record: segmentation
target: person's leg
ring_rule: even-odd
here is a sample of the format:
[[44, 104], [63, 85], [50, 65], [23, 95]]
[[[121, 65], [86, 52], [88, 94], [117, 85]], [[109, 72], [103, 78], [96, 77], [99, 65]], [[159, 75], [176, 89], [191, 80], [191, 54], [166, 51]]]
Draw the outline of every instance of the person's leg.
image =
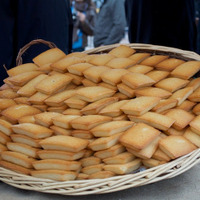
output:
[[16, 5], [16, 1], [8, 0], [1, 0], [0, 3], [0, 85], [4, 84], [3, 83], [3, 78], [4, 80], [7, 76], [7, 74], [3, 66], [4, 65], [9, 69], [12, 65], [13, 60], [14, 42], [15, 26]]
[[[33, 40], [38, 39], [42, 39], [53, 42], [59, 48], [67, 54], [67, 53], [71, 52], [72, 32], [72, 23], [70, 6], [68, 0], [28, 0], [30, 1], [24, 0], [19, 0], [18, 7], [17, 30], [18, 35], [17, 44], [17, 48], [18, 50], [26, 44]], [[32, 47], [27, 51], [23, 57], [23, 62], [32, 62], [33, 58], [42, 52], [48, 49], [45, 45], [36, 45]]]

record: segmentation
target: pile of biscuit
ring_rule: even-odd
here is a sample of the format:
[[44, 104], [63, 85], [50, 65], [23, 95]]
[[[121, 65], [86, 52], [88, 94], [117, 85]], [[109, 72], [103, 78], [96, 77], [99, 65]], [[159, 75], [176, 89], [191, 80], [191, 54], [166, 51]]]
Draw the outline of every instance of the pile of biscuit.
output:
[[0, 89], [0, 166], [21, 173], [40, 178], [45, 178], [60, 181], [73, 180], [96, 179], [131, 173], [138, 170], [142, 165], [147, 168], [160, 165], [187, 154], [200, 147], [200, 92], [200, 78], [192, 78], [200, 69], [200, 61], [188, 61], [164, 55], [157, 55], [145, 52], [140, 52], [125, 45], [120, 45], [105, 53], [88, 55], [82, 52], [76, 52], [66, 55], [56, 47], [46, 51], [34, 58], [32, 63], [23, 64], [7, 71], [8, 75]]

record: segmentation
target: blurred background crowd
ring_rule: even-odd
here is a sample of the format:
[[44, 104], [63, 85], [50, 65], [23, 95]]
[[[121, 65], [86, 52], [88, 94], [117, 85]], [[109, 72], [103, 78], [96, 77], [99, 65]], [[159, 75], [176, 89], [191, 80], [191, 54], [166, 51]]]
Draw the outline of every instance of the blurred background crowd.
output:
[[[1, 66], [5, 65], [8, 69], [15, 66], [15, 60], [20, 49], [26, 44], [35, 39], [39, 38], [53, 42], [62, 50], [66, 53], [78, 51], [83, 51], [91, 48], [118, 43], [146, 43], [156, 45], [160, 45], [179, 48], [185, 50], [189, 50], [200, 53], [200, 0], [169, 0], [165, 1], [155, 0], [41, 0], [0, 0], [0, 58], [1, 80], [7, 75]], [[27, 51], [23, 57], [24, 63], [31, 62], [32, 58], [48, 48], [41, 45], [36, 45]]]

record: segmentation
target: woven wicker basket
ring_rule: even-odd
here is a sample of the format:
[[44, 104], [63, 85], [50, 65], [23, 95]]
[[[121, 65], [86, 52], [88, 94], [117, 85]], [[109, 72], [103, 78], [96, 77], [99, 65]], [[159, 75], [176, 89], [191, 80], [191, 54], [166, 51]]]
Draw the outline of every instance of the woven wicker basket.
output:
[[[80, 180], [61, 182], [45, 179], [41, 179], [16, 173], [12, 171], [2, 168], [0, 168], [0, 180], [6, 183], [15, 187], [28, 190], [32, 190], [41, 192], [58, 194], [67, 195], [82, 195], [97, 194], [108, 193], [122, 190], [130, 188], [144, 185], [171, 178], [176, 176], [190, 169], [200, 161], [200, 148], [188, 154], [170, 162], [159, 166], [135, 173], [121, 176], [117, 176], [109, 178], [104, 179], [84, 180]], [[130, 47], [133, 48], [139, 52], [149, 52], [155, 54], [169, 55], [172, 57], [180, 58], [186, 60], [200, 60], [200, 56], [193, 52], [180, 50], [180, 49], [152, 45], [142, 44], [129, 44]], [[107, 52], [120, 44], [105, 46], [86, 51], [84, 52], [89, 54], [94, 53], [102, 53]]]

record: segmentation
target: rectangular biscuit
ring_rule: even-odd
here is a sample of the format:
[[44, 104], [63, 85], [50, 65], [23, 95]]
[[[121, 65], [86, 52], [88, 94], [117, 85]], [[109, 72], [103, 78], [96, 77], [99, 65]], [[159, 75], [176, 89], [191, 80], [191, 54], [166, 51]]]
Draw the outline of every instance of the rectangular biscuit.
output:
[[145, 74], [153, 70], [155, 68], [146, 65], [142, 65], [138, 64], [137, 65], [133, 65], [133, 66], [128, 68], [127, 70], [134, 73], [138, 73]]
[[148, 168], [155, 167], [166, 163], [166, 161], [161, 161], [154, 159], [150, 158], [152, 159], [146, 159], [142, 160], [143, 165]]
[[141, 96], [143, 97], [138, 97], [134, 99], [130, 100], [125, 104], [121, 107], [121, 109], [125, 114], [134, 115], [141, 115], [147, 112], [157, 105], [159, 103], [160, 99], [159, 97]]
[[155, 152], [158, 147], [158, 143], [159, 143], [160, 138], [159, 136], [157, 137], [146, 146], [146, 147], [139, 151], [137, 151], [133, 149], [128, 147], [126, 148], [128, 152], [129, 152], [136, 156], [137, 157], [144, 159], [148, 159], [152, 157], [152, 156]]
[[57, 61], [57, 62], [52, 63], [51, 68], [55, 71], [62, 73], [68, 72], [67, 71], [68, 66], [79, 63], [83, 63], [84, 61], [84, 59], [83, 58], [75, 57], [76, 56], [68, 57], [67, 56], [63, 58], [62, 59]]
[[99, 125], [95, 127], [92, 129], [91, 130], [91, 131], [95, 137], [105, 137], [110, 136], [117, 133], [123, 132], [130, 128], [135, 123], [133, 123], [129, 121], [110, 121], [112, 122], [107, 122]]
[[192, 110], [193, 113], [197, 115], [200, 115], [200, 104], [198, 104], [200, 103], [196, 104], [194, 108]]
[[20, 143], [12, 142], [8, 142], [7, 145], [7, 147], [10, 151], [17, 152], [21, 153], [28, 156], [29, 157], [36, 158], [38, 157], [37, 154], [38, 149], [33, 147], [28, 146], [30, 145]]
[[84, 78], [82, 81], [83, 86], [88, 87], [92, 86], [96, 86], [99, 84], [92, 82], [94, 81], [92, 81], [88, 79]]
[[197, 73], [200, 69], [200, 62], [198, 61], [188, 61], [180, 65], [171, 72], [171, 75], [174, 77], [176, 77], [184, 79], [188, 79], [190, 78]]
[[154, 71], [151, 71], [145, 74], [146, 75], [155, 81], [155, 83], [156, 83], [166, 78], [170, 73], [166, 71], [152, 70]]
[[104, 66], [93, 66], [83, 71], [83, 74], [85, 78], [95, 83], [97, 83], [101, 82], [101, 74], [109, 70], [111, 68]]
[[192, 78], [188, 84], [187, 87], [193, 87], [193, 89], [194, 91], [200, 87], [200, 77], [198, 78]]
[[65, 105], [66, 103], [68, 107], [77, 109], [81, 109], [85, 107], [85, 106], [89, 103], [81, 99], [77, 96], [75, 96], [77, 95], [73, 96], [64, 101]]
[[65, 90], [56, 94], [53, 95], [46, 99], [45, 98], [45, 102], [44, 100], [45, 104], [49, 105], [50, 106], [60, 106], [64, 105], [64, 101], [69, 98], [75, 95], [76, 94], [76, 90], [72, 89], [68, 90]]
[[55, 74], [51, 76], [49, 76], [41, 81], [41, 82], [36, 85], [35, 88], [37, 91], [48, 95], [54, 94], [55, 92], [69, 84], [72, 80], [72, 78], [66, 75], [62, 74]]
[[107, 171], [103, 170], [105, 171], [100, 171], [92, 174], [90, 175], [89, 175], [88, 179], [102, 179], [112, 177], [116, 174], [110, 171]]
[[24, 116], [32, 115], [37, 114], [41, 112], [40, 110], [28, 105], [22, 104], [16, 104], [18, 105], [14, 105], [4, 110], [1, 114], [12, 123], [14, 123], [14, 124], [18, 122], [18, 119]]
[[185, 137], [181, 136], [169, 136], [165, 138], [164, 138], [159, 141], [159, 148], [164, 152], [171, 158], [174, 159], [187, 154], [198, 148], [194, 145], [188, 140]]
[[140, 116], [130, 116], [130, 115], [128, 116], [131, 121], [139, 123], [137, 122], [140, 122], [145, 123], [151, 126], [160, 130], [166, 131], [167, 130], [172, 126], [175, 121], [175, 120], [171, 118], [161, 114], [153, 112], [148, 112]]
[[68, 181], [73, 180], [77, 177], [77, 173], [73, 171], [54, 170], [32, 170], [31, 172], [31, 176], [42, 179], [48, 179], [58, 181]]
[[137, 89], [136, 89], [134, 93], [136, 94], [134, 95], [138, 97], [141, 96], [149, 96], [158, 97], [162, 99], [166, 99], [170, 97], [172, 94], [172, 93], [163, 89], [154, 87], [145, 87]]
[[50, 129], [46, 127], [40, 125], [29, 123], [25, 123], [21, 124], [17, 124], [12, 126], [12, 129], [15, 133], [25, 135], [34, 139], [40, 139], [44, 138], [49, 137], [53, 134], [53, 131]]
[[117, 155], [125, 151], [125, 147], [119, 143], [105, 150], [98, 151], [94, 153], [94, 156], [98, 157], [102, 159], [103, 159]]
[[60, 151], [54, 150], [41, 150], [37, 152], [40, 159], [50, 159], [67, 160], [77, 160], [83, 157], [85, 153], [85, 150], [82, 150], [78, 152], [73, 153], [75, 152]]
[[200, 116], [198, 116], [194, 117], [194, 119], [189, 123], [191, 124], [189, 124], [192, 131], [200, 135]]
[[129, 72], [128, 70], [124, 69], [111, 69], [107, 71], [102, 73], [100, 76], [101, 76], [102, 81], [104, 81], [104, 82], [112, 85], [115, 86], [121, 82], [121, 77], [125, 74]]
[[61, 115], [59, 116], [58, 116], [54, 118], [52, 118], [53, 124], [59, 127], [66, 129], [71, 129], [72, 127], [70, 123], [70, 121], [73, 121], [71, 120], [81, 117], [77, 115]]
[[105, 107], [109, 105], [118, 101], [118, 98], [116, 97], [107, 97], [109, 98], [104, 98], [89, 104], [90, 105], [85, 106], [82, 110], [81, 108], [81, 113], [86, 115], [97, 114]]
[[13, 84], [14, 85], [19, 86], [23, 86], [28, 82], [37, 76], [43, 73], [39, 71], [27, 71], [29, 72], [24, 72], [14, 76], [8, 78], [9, 82]]
[[77, 90], [77, 96], [81, 99], [88, 102], [92, 102], [108, 97], [112, 97], [110, 96], [114, 95], [115, 91], [111, 90], [112, 89], [105, 88], [101, 86], [94, 86], [92, 87], [88, 87], [82, 88]]
[[0, 92], [0, 98], [14, 99], [15, 98], [19, 96], [13, 89], [6, 89], [1, 91]]
[[36, 148], [40, 148], [41, 147], [39, 143], [40, 139], [34, 139], [25, 135], [17, 134], [11, 134], [10, 136], [13, 142], [24, 144], [28, 145], [28, 146]]
[[97, 157], [91, 156], [92, 157], [83, 158], [80, 160], [82, 167], [92, 166], [93, 165], [97, 165], [101, 163], [101, 159]]
[[52, 125], [54, 126], [50, 126], [50, 129], [53, 130], [55, 135], [71, 135], [72, 130], [67, 130], [69, 129], [62, 128], [58, 126]]
[[44, 104], [44, 100], [48, 98], [49, 96], [49, 95], [41, 93], [42, 92], [36, 92], [34, 95], [27, 99], [29, 100], [26, 100], [32, 104], [43, 105]]
[[167, 116], [175, 120], [174, 125], [173, 123], [172, 127], [178, 130], [182, 130], [183, 129], [194, 119], [194, 115], [184, 110], [180, 109], [171, 109], [170, 111], [165, 114]]
[[13, 105], [16, 105], [15, 101], [12, 99], [10, 99], [0, 98], [0, 111], [2, 111], [9, 107]]
[[125, 69], [130, 67], [134, 65], [135, 63], [132, 59], [128, 58], [120, 58], [119, 57], [111, 59], [107, 64], [106, 62], [106, 66], [113, 69]]
[[98, 115], [86, 115], [88, 116], [83, 116], [76, 118], [71, 121], [70, 122], [71, 126], [75, 129], [85, 130], [89, 130], [100, 124], [111, 121], [112, 119], [111, 117]]
[[11, 141], [10, 137], [2, 132], [0, 130], [0, 144], [6, 145], [7, 143], [7, 142]]
[[124, 134], [120, 137], [119, 141], [126, 147], [130, 148], [136, 151], [139, 151], [143, 149], [149, 145], [152, 141], [160, 135], [160, 131], [146, 124], [142, 123], [137, 123], [137, 124], [131, 127], [131, 128], [124, 132]]
[[9, 135], [13, 133], [12, 128], [11, 129], [12, 125], [12, 124], [5, 120], [1, 119], [0, 120], [0, 131], [5, 134], [9, 136]]
[[116, 91], [118, 90], [117, 86], [114, 86], [110, 84], [103, 82], [101, 82], [97, 85], [100, 86], [113, 90]]
[[88, 144], [88, 141], [83, 139], [73, 137], [69, 136], [57, 135], [58, 136], [53, 136], [42, 140], [40, 141], [40, 145], [44, 148], [42, 149], [51, 150], [56, 150], [65, 151], [74, 152], [78, 152], [86, 148]]
[[174, 92], [186, 86], [189, 82], [188, 80], [184, 80], [179, 78], [173, 77], [169, 77], [171, 78], [167, 78], [162, 80], [155, 84], [156, 87], [164, 89], [170, 92]]
[[68, 108], [66, 110], [62, 112], [62, 114], [67, 115], [77, 115], [81, 116], [82, 114], [80, 109]]
[[125, 95], [130, 98], [136, 97], [135, 96], [135, 90], [131, 88], [125, 84], [123, 83], [121, 83], [117, 85], [117, 87], [120, 93], [124, 94]]
[[168, 58], [170, 56], [162, 55], [153, 55], [143, 60], [140, 64], [150, 66], [154, 66]]
[[163, 132], [167, 135], [179, 135], [177, 136], [183, 135], [186, 129], [187, 128], [181, 129], [183, 130], [178, 130], [172, 127], [171, 127], [167, 130]]
[[85, 130], [73, 130], [71, 133], [72, 136], [75, 137], [85, 139], [90, 139], [94, 138], [94, 136], [91, 131]]
[[18, 94], [22, 96], [29, 97], [36, 93], [38, 91], [35, 88], [35, 86], [47, 77], [49, 76], [45, 74], [41, 74], [31, 80], [18, 90], [17, 93]]
[[120, 136], [124, 133], [122, 131], [121, 133], [117, 133], [113, 135], [106, 137], [102, 137], [95, 140], [88, 145], [88, 147], [94, 151], [98, 151], [107, 149], [117, 144]]
[[156, 65], [155, 64], [155, 68], [159, 70], [172, 71], [181, 64], [185, 63], [185, 61], [180, 59], [174, 58], [168, 58], [161, 62]]
[[106, 171], [110, 171], [114, 173], [119, 175], [126, 174], [127, 174], [137, 169], [141, 166], [141, 159], [136, 159], [132, 161], [124, 164], [115, 164], [107, 165], [103, 166], [103, 169]]
[[46, 159], [42, 160], [38, 160], [33, 162], [32, 164], [34, 168], [34, 169], [39, 170], [60, 170], [71, 171], [75, 171], [80, 168], [81, 164], [80, 162], [76, 161], [71, 161], [55, 159]]
[[152, 108], [152, 112], [153, 111], [157, 113], [160, 113], [164, 111], [175, 107], [176, 106], [178, 101], [175, 99], [162, 99], [164, 100], [160, 100], [160, 101], [156, 106]]
[[109, 52], [108, 54], [114, 55], [115, 57], [119, 57], [123, 58], [123, 57], [125, 58], [130, 56], [136, 52], [137, 51], [132, 48], [126, 45], [120, 44], [120, 45], [114, 48], [110, 51]]
[[82, 168], [81, 171], [82, 173], [90, 175], [96, 173], [97, 173], [103, 170], [103, 168], [104, 164], [102, 163], [100, 164], [87, 166]]
[[69, 73], [66, 73], [64, 74], [72, 78], [71, 84], [72, 83], [77, 86], [81, 85], [82, 83], [83, 77], [81, 77], [77, 75]]
[[171, 159], [170, 157], [159, 148], [154, 152], [154, 155], [153, 153], [152, 158], [157, 160], [169, 162]]
[[40, 125], [47, 127], [51, 126], [53, 123], [52, 117], [53, 118], [61, 115], [59, 114], [61, 113], [51, 112], [45, 112], [41, 113], [34, 115], [35, 122]]
[[70, 73], [73, 74], [80, 76], [83, 76], [83, 72], [87, 69], [93, 66], [95, 66], [89, 63], [76, 63], [78, 64], [69, 65], [67, 68]]
[[31, 105], [31, 103], [27, 100], [30, 98], [26, 97], [18, 97], [14, 98], [15, 103], [18, 104], [24, 104]]
[[128, 100], [122, 100], [117, 102], [116, 102], [109, 105], [108, 105], [102, 109], [99, 113], [99, 114], [108, 116], [115, 117], [119, 116], [124, 113], [121, 111], [121, 107], [127, 103], [128, 102], [130, 101]]
[[115, 156], [103, 159], [103, 162], [106, 164], [124, 164], [129, 162], [135, 159], [136, 157], [132, 154], [128, 152], [125, 152], [121, 153]]
[[150, 86], [154, 84], [156, 82], [148, 76], [143, 74], [130, 72], [126, 74], [121, 77], [122, 82], [128, 86], [133, 89], [144, 87]]
[[61, 59], [67, 55], [64, 52], [57, 48], [53, 48], [51, 49], [50, 49], [40, 54], [34, 58], [33, 57], [33, 62], [39, 66], [43, 66], [45, 64], [52, 63], [57, 61]]
[[177, 106], [180, 106], [193, 92], [193, 88], [191, 87], [187, 87], [182, 89], [181, 89], [173, 93], [171, 97], [169, 98], [174, 99], [176, 99], [178, 101]]
[[0, 166], [5, 168], [16, 172], [21, 174], [30, 175], [31, 170], [21, 166], [14, 164], [13, 163], [2, 160], [0, 160]]
[[143, 60], [149, 57], [150, 57], [151, 54], [149, 53], [135, 53], [132, 55], [128, 57], [133, 60], [135, 64], [139, 63]]
[[184, 134], [183, 133], [183, 137], [185, 137], [187, 139], [196, 146], [199, 147], [200, 147], [200, 135], [192, 131], [191, 128], [187, 128]]
[[35, 71], [38, 69], [38, 66], [33, 63], [28, 63], [20, 65], [19, 65], [8, 70], [7, 69], [7, 73], [10, 77], [13, 76], [26, 72]]
[[9, 151], [5, 151], [1, 153], [2, 160], [9, 162], [13, 164], [15, 164], [25, 168], [30, 169], [32, 168], [32, 161], [35, 159], [30, 158], [27, 156], [21, 153]]
[[98, 54], [92, 55], [92, 56], [88, 61], [90, 64], [98, 66], [105, 66], [105, 64], [109, 62], [109, 61], [115, 57], [116, 56], [114, 56], [110, 54], [102, 53], [103, 54]]

